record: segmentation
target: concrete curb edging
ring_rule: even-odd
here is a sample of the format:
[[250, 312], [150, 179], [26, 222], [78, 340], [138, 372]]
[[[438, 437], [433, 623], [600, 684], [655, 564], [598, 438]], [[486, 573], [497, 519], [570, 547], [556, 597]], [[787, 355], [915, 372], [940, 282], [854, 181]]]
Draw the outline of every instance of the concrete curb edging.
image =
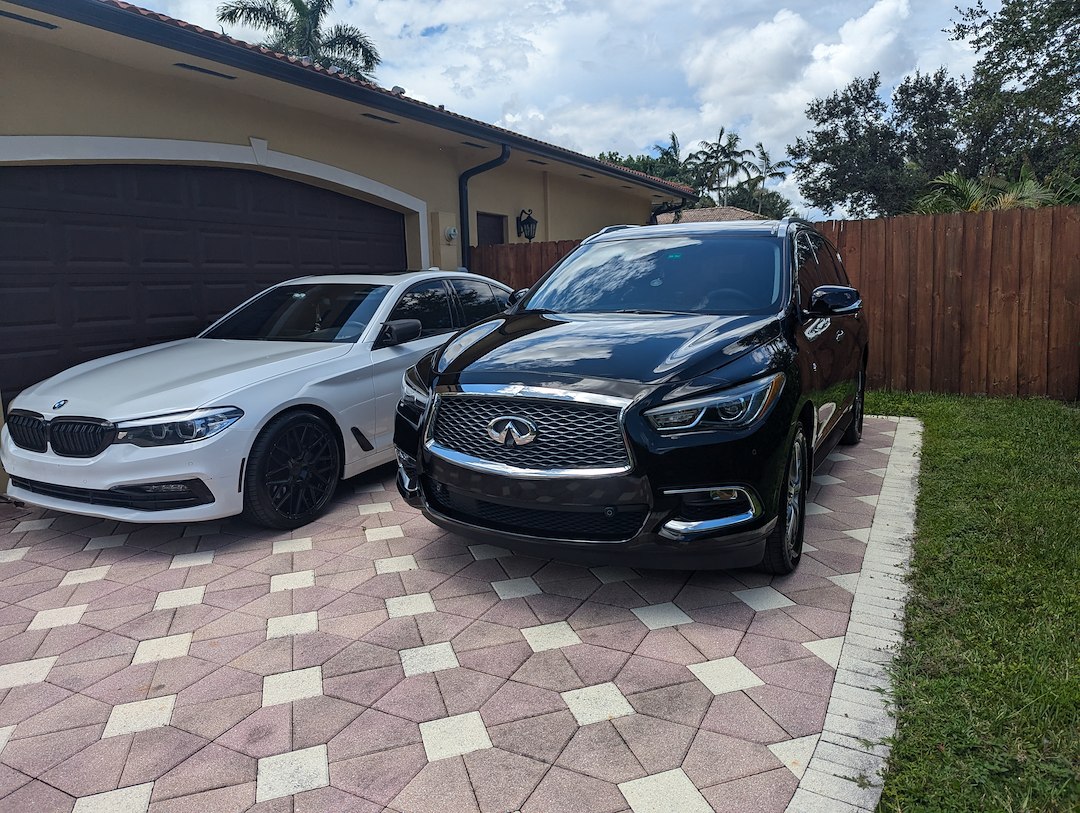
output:
[[892, 689], [888, 668], [902, 639], [904, 610], [909, 591], [906, 579], [911, 553], [923, 426], [917, 419], [900, 417], [870, 532], [822, 733], [786, 813], [858, 813], [875, 810], [882, 794], [881, 776], [890, 750], [888, 742], [895, 732], [895, 721], [890, 712]]

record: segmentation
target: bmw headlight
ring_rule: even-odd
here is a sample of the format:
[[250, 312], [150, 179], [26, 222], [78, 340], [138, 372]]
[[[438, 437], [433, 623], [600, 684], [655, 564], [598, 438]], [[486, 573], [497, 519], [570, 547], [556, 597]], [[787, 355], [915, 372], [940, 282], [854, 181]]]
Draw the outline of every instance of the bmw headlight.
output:
[[430, 395], [428, 389], [421, 380], [415, 367], [411, 367], [403, 374], [402, 385], [402, 402], [421, 412], [425, 409], [430, 399]]
[[762, 416], [779, 397], [785, 382], [782, 372], [716, 393], [651, 409], [644, 413], [654, 428], [661, 432], [670, 432], [694, 429], [739, 428], [747, 426]]
[[204, 440], [214, 436], [225, 430], [243, 416], [242, 410], [234, 407], [215, 407], [171, 414], [118, 423], [115, 442], [132, 444], [144, 447], [176, 445]]

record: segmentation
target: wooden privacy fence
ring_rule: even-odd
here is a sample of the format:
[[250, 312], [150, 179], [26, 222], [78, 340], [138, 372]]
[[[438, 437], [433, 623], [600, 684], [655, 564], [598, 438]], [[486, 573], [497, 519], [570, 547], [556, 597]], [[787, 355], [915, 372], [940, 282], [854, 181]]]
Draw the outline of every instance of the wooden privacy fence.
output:
[[[1080, 206], [851, 221], [829, 221], [816, 225], [837, 245], [854, 285], [861, 290], [870, 327], [869, 384], [890, 389], [990, 395], [1039, 395], [1067, 401], [1080, 400]], [[497, 278], [514, 288], [528, 287], [580, 241], [478, 247], [472, 250], [474, 272]]]

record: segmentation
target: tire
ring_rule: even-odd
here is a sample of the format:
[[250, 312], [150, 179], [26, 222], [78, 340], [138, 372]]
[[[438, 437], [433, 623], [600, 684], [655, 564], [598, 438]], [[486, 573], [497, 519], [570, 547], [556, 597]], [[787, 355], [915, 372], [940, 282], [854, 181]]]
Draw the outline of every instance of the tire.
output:
[[796, 569], [801, 559], [805, 526], [805, 506], [809, 475], [807, 442], [803, 428], [800, 423], [796, 428], [786, 466], [776, 526], [767, 538], [762, 566], [765, 571], [778, 575], [789, 574]]
[[324, 419], [309, 411], [296, 411], [283, 414], [275, 418], [260, 432], [251, 449], [244, 482], [244, 518], [253, 523], [276, 529], [295, 529], [312, 521], [323, 511], [335, 492], [341, 473], [341, 453], [335, 431]]
[[858, 444], [862, 438], [864, 413], [865, 391], [866, 379], [865, 368], [861, 368], [857, 380], [857, 391], [853, 409], [853, 416], [851, 422], [840, 440], [840, 444], [850, 446]]

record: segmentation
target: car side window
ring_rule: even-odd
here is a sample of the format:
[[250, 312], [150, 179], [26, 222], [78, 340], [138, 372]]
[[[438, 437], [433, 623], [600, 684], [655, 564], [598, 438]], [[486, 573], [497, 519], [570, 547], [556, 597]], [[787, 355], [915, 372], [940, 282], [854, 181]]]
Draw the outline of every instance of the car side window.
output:
[[500, 312], [505, 310], [509, 305], [509, 300], [510, 292], [504, 290], [496, 286], [491, 286], [493, 293], [498, 305]]
[[837, 285], [850, 286], [846, 271], [837, 251], [827, 240], [822, 239], [822, 249], [818, 251], [819, 258], [828, 257], [828, 263], [822, 263], [827, 266], [826, 271], [828, 272], [831, 268], [831, 275]]
[[810, 302], [810, 296], [814, 289], [821, 285], [832, 284], [832, 280], [827, 276], [819, 259], [819, 249], [824, 249], [822, 244], [815, 244], [809, 231], [801, 231], [796, 234], [795, 243], [796, 271], [798, 278], [799, 304], [802, 309], [806, 309]]
[[390, 315], [390, 320], [403, 319], [418, 319], [421, 323], [423, 328], [422, 337], [453, 330], [449, 296], [443, 280], [430, 280], [413, 286], [404, 293]]
[[463, 326], [470, 325], [496, 313], [502, 310], [492, 291], [492, 287], [485, 283], [471, 280], [451, 279], [451, 283], [457, 296], [463, 318]]

